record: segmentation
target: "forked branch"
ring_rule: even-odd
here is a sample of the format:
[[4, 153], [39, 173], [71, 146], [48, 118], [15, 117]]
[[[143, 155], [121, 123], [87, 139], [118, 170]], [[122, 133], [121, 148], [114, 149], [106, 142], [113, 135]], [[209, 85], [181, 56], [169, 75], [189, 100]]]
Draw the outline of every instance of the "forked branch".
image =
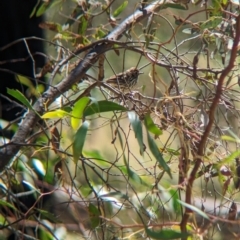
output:
[[158, 11], [166, 2], [172, 2], [170, 1], [159, 0], [153, 2], [145, 8], [136, 11], [131, 15], [127, 18], [109, 34], [108, 34], [106, 38], [106, 42], [94, 45], [94, 46], [79, 63], [71, 73], [57, 85], [51, 87], [45, 92], [42, 95], [36, 102], [33, 107], [34, 111], [30, 110], [22, 121], [20, 125], [18, 130], [12, 139], [10, 143], [3, 146], [0, 151], [0, 172], [4, 171], [5, 167], [9, 165], [19, 150], [21, 145], [26, 141], [28, 135], [33, 127], [39, 119], [38, 114], [42, 115], [47, 107], [57, 98], [62, 94], [69, 90], [74, 83], [81, 81], [88, 69], [90, 69], [97, 61], [99, 56], [103, 53], [111, 49], [113, 43], [110, 41], [115, 41], [121, 38], [122, 35], [127, 31], [135, 24], [139, 22], [143, 19], [147, 17], [154, 12]]
[[[223, 70], [219, 78], [215, 96], [209, 110], [209, 121], [207, 125], [203, 135], [202, 134], [201, 140], [198, 146], [197, 156], [195, 158], [195, 163], [191, 173], [189, 177], [187, 186], [186, 191], [186, 195], [185, 202], [189, 204], [192, 204], [192, 190], [194, 181], [198, 170], [202, 162], [204, 154], [206, 143], [212, 128], [214, 122], [215, 112], [223, 92], [223, 87], [224, 81], [228, 75], [232, 70], [234, 67], [234, 63], [235, 63], [238, 52], [240, 36], [240, 14], [236, 19], [236, 26], [235, 24], [236, 34], [234, 40], [233, 46], [231, 51], [231, 55], [228, 66]], [[186, 233], [186, 227], [191, 211], [191, 209], [186, 208], [181, 224], [181, 230]]]

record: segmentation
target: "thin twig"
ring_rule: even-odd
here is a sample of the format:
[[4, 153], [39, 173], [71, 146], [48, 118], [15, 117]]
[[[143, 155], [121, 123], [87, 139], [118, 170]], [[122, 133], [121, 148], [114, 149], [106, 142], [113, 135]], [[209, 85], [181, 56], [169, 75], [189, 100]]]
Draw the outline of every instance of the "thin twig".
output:
[[[224, 81], [230, 72], [234, 67], [234, 63], [236, 59], [238, 50], [238, 46], [240, 37], [240, 14], [236, 19], [236, 36], [235, 36], [230, 58], [228, 66], [223, 70], [219, 78], [218, 83], [216, 89], [216, 93], [215, 98], [214, 98], [210, 107], [209, 114], [209, 121], [207, 125], [203, 135], [202, 134], [201, 140], [198, 146], [197, 155], [195, 158], [195, 162], [194, 167], [191, 172], [189, 177], [185, 195], [186, 197], [185, 201], [187, 204], [191, 204], [192, 198], [193, 184], [198, 170], [202, 162], [204, 154], [204, 152], [207, 140], [212, 128], [214, 121], [215, 112], [218, 106], [219, 101], [221, 97], [223, 91], [223, 87]], [[187, 208], [186, 207], [185, 211], [181, 224], [181, 228], [182, 232], [186, 232], [188, 228], [186, 228], [189, 217], [191, 213], [191, 209]]]
[[[67, 77], [54, 87], [50, 87], [36, 102], [33, 107], [34, 111], [30, 110], [21, 124], [18, 130], [10, 142], [19, 143], [24, 143], [28, 135], [33, 127], [39, 119], [38, 114], [42, 115], [47, 107], [57, 98], [62, 94], [69, 90], [74, 83], [81, 81], [88, 69], [92, 67], [97, 61], [99, 56], [103, 53], [111, 49], [114, 44], [110, 41], [115, 41], [121, 38], [121, 36], [135, 24], [147, 17], [155, 11], [158, 11], [161, 7], [163, 3], [167, 2], [163, 0], [158, 0], [150, 4], [144, 9], [135, 11], [134, 13], [127, 18], [119, 25], [104, 39], [102, 43], [98, 44], [93, 44], [92, 48]], [[4, 148], [0, 150], [0, 171], [3, 172], [5, 168], [9, 164], [11, 159], [16, 155], [21, 146], [12, 144], [14, 145], [8, 145]]]

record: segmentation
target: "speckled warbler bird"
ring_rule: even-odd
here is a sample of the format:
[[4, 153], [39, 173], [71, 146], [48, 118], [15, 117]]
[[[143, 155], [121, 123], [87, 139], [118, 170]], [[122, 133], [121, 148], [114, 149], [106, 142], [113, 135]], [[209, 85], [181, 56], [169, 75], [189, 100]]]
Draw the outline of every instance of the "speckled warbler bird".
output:
[[137, 84], [138, 78], [139, 75], [142, 74], [137, 68], [133, 67], [126, 71], [113, 76], [109, 78], [105, 81], [108, 85], [109, 84], [115, 88], [122, 90], [129, 90], [131, 89]]

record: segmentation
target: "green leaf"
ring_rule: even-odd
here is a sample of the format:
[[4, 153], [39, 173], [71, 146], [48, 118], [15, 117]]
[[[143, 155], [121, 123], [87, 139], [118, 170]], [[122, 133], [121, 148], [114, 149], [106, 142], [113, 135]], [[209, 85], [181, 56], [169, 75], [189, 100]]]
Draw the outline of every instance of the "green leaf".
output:
[[[56, 237], [54, 237], [53, 236], [54, 233], [54, 236], [57, 236], [57, 239], [65, 239], [60, 237], [58, 233], [55, 233], [59, 231], [59, 229], [63, 228], [61, 227], [59, 228], [57, 228], [57, 230], [52, 234], [49, 230], [48, 232], [47, 228], [39, 228], [38, 231], [38, 239], [51, 240], [56, 239]], [[50, 222], [48, 222], [48, 227], [49, 227], [53, 228], [53, 224], [50, 224]]]
[[81, 188], [81, 193], [82, 193], [84, 197], [88, 197], [89, 195], [93, 193], [93, 189], [90, 187], [88, 186], [90, 185], [83, 185]]
[[87, 45], [93, 43], [89, 40], [88, 39], [88, 38], [84, 36], [83, 37], [83, 42], [82, 40], [83, 45]]
[[84, 35], [87, 29], [88, 23], [87, 17], [83, 15], [83, 16], [80, 17], [79, 21], [80, 23], [78, 27], [78, 32], [80, 35]]
[[41, 118], [45, 119], [50, 118], [48, 119], [57, 118], [64, 118], [66, 116], [70, 116], [72, 115], [67, 112], [63, 110], [59, 109], [55, 111], [52, 111], [48, 112], [41, 116]]
[[217, 14], [219, 14], [219, 11], [222, 7], [221, 6], [222, 0], [212, 0], [212, 6], [215, 12], [218, 12]]
[[163, 229], [159, 231], [153, 231], [147, 228], [145, 228], [145, 229], [147, 236], [153, 239], [158, 239], [165, 240], [176, 239], [185, 238], [189, 236], [191, 234], [186, 233], [182, 233], [178, 231], [170, 229]]
[[188, 9], [187, 5], [182, 4], [170, 3], [166, 3], [168, 4], [164, 4], [162, 7], [162, 9], [171, 8], [181, 10], [188, 10]]
[[30, 190], [32, 190], [36, 192], [40, 195], [41, 195], [41, 192], [37, 189], [29, 182], [25, 180], [23, 180], [22, 183], [27, 186]]
[[240, 139], [238, 138], [226, 135], [223, 135], [221, 138], [222, 140], [231, 142], [240, 143]]
[[56, 223], [62, 222], [61, 219], [56, 218], [53, 214], [45, 210], [40, 209], [36, 208], [33, 209], [37, 211], [40, 213], [41, 213], [42, 216], [40, 217], [42, 218], [44, 217], [50, 220], [51, 222]]
[[[129, 163], [126, 158], [125, 154], [123, 152], [123, 158], [125, 166], [119, 166], [119, 167], [123, 173], [130, 177], [131, 180], [133, 180], [133, 182], [138, 183], [136, 184], [143, 185], [149, 187], [149, 186], [145, 181], [144, 182], [140, 176], [130, 169], [129, 164]], [[122, 138], [120, 133], [118, 131], [118, 135], [121, 147], [122, 147], [123, 150], [124, 148]]]
[[121, 14], [123, 10], [127, 7], [128, 3], [128, 1], [124, 1], [113, 13], [113, 17], [116, 17]]
[[85, 151], [83, 152], [84, 156], [91, 157], [93, 162], [94, 160], [98, 165], [99, 166], [104, 167], [108, 167], [112, 164], [109, 161], [105, 160], [105, 159], [101, 154], [103, 153], [97, 150], [92, 150], [90, 151]]
[[93, 150], [91, 151], [84, 151], [84, 155], [88, 155], [86, 156], [93, 158], [97, 160], [103, 160], [104, 158], [102, 154], [103, 153], [98, 150]]
[[165, 151], [172, 155], [177, 156], [181, 155], [180, 154], [179, 150], [174, 149], [170, 148], [165, 148]]
[[124, 173], [135, 183], [140, 184], [138, 185], [143, 185], [147, 187], [149, 187], [149, 185], [136, 173], [130, 168], [126, 158], [125, 154], [123, 154], [123, 158], [125, 166], [126, 167], [122, 166], [119, 166], [119, 167], [123, 173]]
[[30, 79], [22, 75], [16, 75], [16, 80], [22, 84], [20, 85], [24, 85], [29, 88], [28, 89], [28, 90], [30, 94], [35, 96], [38, 97], [39, 97], [39, 93], [40, 93], [37, 88], [38, 88], [38, 86], [39, 86], [40, 91], [42, 87], [44, 90], [44, 86], [40, 84], [40, 85], [37, 85], [37, 87], [36, 89]]
[[90, 203], [88, 207], [88, 210], [91, 222], [91, 227], [94, 229], [99, 226], [100, 222], [100, 218], [99, 218], [101, 214], [99, 210], [96, 206], [91, 203]]
[[4, 206], [14, 209], [12, 210], [18, 211], [13, 205], [8, 202], [5, 201], [0, 199], [0, 206]]
[[171, 172], [169, 167], [163, 158], [163, 157], [157, 146], [155, 142], [151, 137], [149, 133], [147, 131], [148, 143], [149, 147], [152, 153], [162, 168], [168, 173], [171, 178], [172, 178]]
[[84, 115], [85, 117], [88, 116], [98, 113], [100, 113], [112, 111], [126, 111], [128, 110], [124, 107], [116, 103], [110, 101], [104, 100], [103, 100], [95, 103], [93, 103], [86, 107], [85, 112], [84, 110]]
[[156, 137], [157, 137], [162, 134], [162, 130], [157, 127], [157, 126], [153, 121], [149, 113], [145, 115], [144, 118], [144, 122], [145, 126], [149, 132], [153, 133]]
[[74, 104], [74, 106], [72, 111], [71, 124], [72, 128], [75, 130], [77, 130], [79, 126], [81, 119], [83, 115], [83, 112], [86, 107], [88, 104], [90, 100], [88, 97], [84, 97], [80, 99]]
[[99, 28], [96, 30], [95, 39], [101, 39], [105, 37], [106, 35], [106, 33], [100, 28]]
[[238, 150], [234, 152], [227, 157], [223, 159], [219, 162], [218, 162], [217, 166], [218, 164], [218, 167], [222, 167], [220, 166], [231, 163], [233, 161], [240, 156], [240, 150]]
[[36, 13], [37, 18], [38, 17], [42, 15], [49, 9], [55, 6], [55, 5], [62, 4], [62, 0], [49, 0], [44, 2], [43, 2], [39, 8], [38, 9]]
[[4, 215], [0, 214], [0, 226], [2, 227], [8, 225], [8, 222]]
[[170, 192], [172, 200], [173, 200], [173, 203], [174, 213], [177, 214], [181, 213], [181, 206], [179, 202], [178, 203], [179, 198], [178, 193], [176, 190], [171, 189], [169, 192]]
[[177, 201], [186, 208], [188, 208], [197, 213], [201, 216], [205, 218], [205, 219], [209, 219], [208, 215], [196, 207], [192, 205], [186, 203], [180, 200]]
[[122, 172], [130, 178], [133, 182], [142, 186], [149, 187], [150, 187], [148, 183], [143, 180], [139, 175], [132, 170], [131, 169], [128, 165], [126, 161], [124, 161], [126, 166], [120, 166], [117, 168], [121, 169]]
[[142, 155], [144, 151], [143, 136], [142, 128], [142, 124], [141, 121], [140, 121], [138, 116], [135, 112], [131, 111], [129, 112], [128, 113], [128, 117], [133, 128], [134, 134], [135, 132], [135, 138], [137, 138], [138, 143], [140, 147], [140, 154]]
[[15, 98], [25, 106], [28, 108], [33, 110], [32, 106], [31, 104], [25, 96], [18, 90], [11, 89], [7, 88], [7, 93]]
[[38, 9], [36, 13], [37, 18], [38, 17], [44, 14], [45, 12], [50, 6], [49, 2], [43, 2], [39, 8]]
[[83, 148], [85, 141], [88, 129], [90, 124], [88, 123], [90, 122], [85, 121], [82, 125], [78, 130], [75, 136], [73, 143], [73, 155], [74, 161], [76, 164], [79, 158], [82, 154]]
[[40, 0], [38, 0], [32, 11], [30, 15], [30, 19], [31, 18], [35, 15], [36, 11], [37, 8], [40, 2]]
[[142, 185], [143, 185], [143, 181], [140, 176], [133, 171], [132, 171], [130, 167], [127, 167], [127, 173], [130, 178], [136, 183]]
[[72, 111], [72, 108], [69, 106], [64, 106], [63, 105], [62, 110], [69, 113]]
[[37, 91], [33, 92], [33, 94], [37, 93], [36, 94], [35, 96], [39, 97], [40, 94], [44, 92], [45, 88], [43, 84], [38, 84], [36, 88], [37, 89], [33, 89]]
[[202, 30], [207, 29], [215, 29], [222, 21], [222, 17], [210, 17], [209, 19], [200, 25], [200, 27]]
[[7, 93], [15, 98], [29, 109], [31, 109], [33, 111], [40, 117], [40, 116], [33, 108], [31, 104], [25, 96], [18, 90], [11, 89], [7, 88]]

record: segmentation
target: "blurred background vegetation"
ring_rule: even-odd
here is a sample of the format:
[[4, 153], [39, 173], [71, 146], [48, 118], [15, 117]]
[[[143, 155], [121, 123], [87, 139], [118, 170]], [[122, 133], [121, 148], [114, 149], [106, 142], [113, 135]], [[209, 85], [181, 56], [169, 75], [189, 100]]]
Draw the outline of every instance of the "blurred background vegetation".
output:
[[[59, 93], [52, 103], [43, 102], [40, 120], [30, 127], [25, 142], [11, 142], [20, 146], [18, 152], [1, 174], [0, 227], [0, 239], [81, 239], [189, 239], [239, 239], [238, 201], [239, 185], [239, 91], [239, 47], [237, 43], [240, 33], [239, 2], [219, 0], [209, 1], [88, 1], [53, 0], [49, 1], [38, 1], [29, 14], [29, 19], [44, 16], [39, 26], [46, 35], [38, 40], [44, 43], [44, 53], [28, 51], [26, 55], [35, 63], [35, 55], [44, 56], [45, 62], [43, 66], [31, 65], [35, 73], [29, 75], [11, 69], [12, 74], [24, 88], [8, 90], [8, 97], [22, 105], [22, 109], [29, 111], [38, 111], [34, 102], [44, 97], [45, 91], [58, 89], [65, 81], [69, 90]], [[68, 85], [69, 76], [73, 75], [80, 64], [101, 45], [103, 39], [112, 46], [96, 56], [96, 61], [88, 68], [83, 77]], [[139, 69], [138, 83], [126, 92], [110, 85], [107, 80], [114, 77], [118, 81], [132, 67]], [[2, 130], [20, 131], [25, 117], [21, 115], [17, 120], [1, 121]], [[132, 22], [124, 28], [121, 38], [109, 39], [109, 35], [125, 21]], [[2, 151], [12, 139], [2, 134]], [[27, 42], [36, 41], [33, 36], [28, 37]], [[26, 35], [19, 40], [26, 43]], [[144, 16], [138, 19], [137, 14]]]

